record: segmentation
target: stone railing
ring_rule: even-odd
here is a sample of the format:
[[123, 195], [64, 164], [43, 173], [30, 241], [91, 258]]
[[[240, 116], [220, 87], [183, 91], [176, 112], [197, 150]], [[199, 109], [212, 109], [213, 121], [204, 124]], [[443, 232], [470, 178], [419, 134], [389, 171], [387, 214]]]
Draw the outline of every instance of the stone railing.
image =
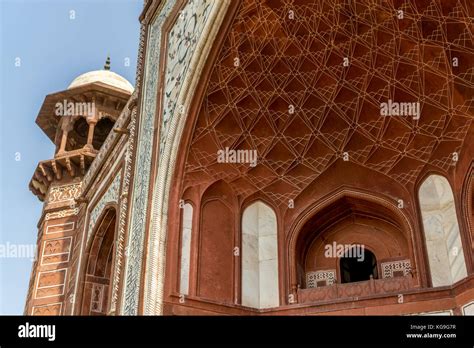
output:
[[379, 279], [373, 279], [366, 281], [343, 284], [337, 284], [315, 288], [305, 289], [299, 289], [297, 294], [298, 296], [298, 303], [310, 303], [328, 301], [338, 299], [361, 297], [369, 297], [378, 294], [397, 294], [403, 291], [411, 289], [415, 287], [415, 280], [411, 275], [402, 277]]

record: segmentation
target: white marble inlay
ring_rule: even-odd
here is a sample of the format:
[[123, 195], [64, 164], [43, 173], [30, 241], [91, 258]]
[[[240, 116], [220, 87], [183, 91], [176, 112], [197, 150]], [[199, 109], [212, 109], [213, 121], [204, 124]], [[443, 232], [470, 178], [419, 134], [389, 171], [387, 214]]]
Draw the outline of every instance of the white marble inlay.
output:
[[[321, 286], [325, 286], [332, 285], [335, 283], [336, 279], [336, 271], [335, 269], [332, 269], [328, 270], [323, 270], [308, 272], [306, 274], [306, 288], [317, 288], [317, 287]], [[318, 286], [318, 282], [322, 282], [323, 280], [325, 283], [324, 285], [320, 285]]]

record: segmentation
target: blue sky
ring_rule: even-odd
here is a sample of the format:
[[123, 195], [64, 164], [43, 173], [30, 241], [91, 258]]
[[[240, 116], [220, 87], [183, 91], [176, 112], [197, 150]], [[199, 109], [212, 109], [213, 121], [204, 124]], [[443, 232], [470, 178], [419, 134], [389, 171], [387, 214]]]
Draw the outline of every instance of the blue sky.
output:
[[[143, 6], [143, 0], [0, 0], [0, 202], [0, 244], [36, 244], [37, 224], [41, 214], [42, 204], [27, 188], [39, 160], [52, 158], [54, 151], [53, 144], [34, 122], [46, 95], [65, 89], [74, 78], [88, 71], [102, 69], [107, 55], [111, 56], [111, 70], [122, 75], [134, 85], [139, 36], [139, 26], [138, 17]], [[27, 258], [2, 257], [0, 261], [0, 314], [23, 314], [32, 261]], [[130, 67], [125, 66], [126, 57], [130, 59]], [[71, 13], [76, 17], [71, 19]], [[15, 66], [19, 61], [21, 66]]]

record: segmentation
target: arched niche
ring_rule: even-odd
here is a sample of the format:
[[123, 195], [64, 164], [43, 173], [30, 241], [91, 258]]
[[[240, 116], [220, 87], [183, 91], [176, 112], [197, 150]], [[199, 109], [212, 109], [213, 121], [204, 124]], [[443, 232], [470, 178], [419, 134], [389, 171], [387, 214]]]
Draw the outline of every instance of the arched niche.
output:
[[83, 288], [83, 292], [81, 310], [81, 314], [86, 315], [107, 315], [110, 308], [110, 297], [109, 299], [114, 258], [114, 246], [117, 218], [116, 209], [111, 207], [106, 209], [96, 226], [87, 256]]
[[424, 180], [419, 189], [419, 204], [422, 217], [424, 234], [432, 283], [433, 287], [451, 285], [467, 276], [467, 272], [454, 199], [451, 187], [447, 179], [439, 175], [431, 175]]
[[242, 280], [241, 287], [242, 305], [255, 308], [269, 308], [279, 306], [278, 255], [277, 219], [274, 210], [261, 201], [256, 201], [245, 209], [242, 216]]
[[292, 243], [290, 238], [290, 270], [295, 276], [296, 283], [303, 288], [326, 286], [342, 282], [340, 262], [346, 251], [354, 247], [370, 251], [377, 261], [377, 274], [379, 278], [386, 278], [409, 275], [415, 266], [410, 226], [394, 205], [392, 206], [384, 200], [351, 193], [340, 193], [325, 205], [307, 212], [307, 216], [297, 229]]
[[223, 180], [215, 183], [207, 189], [202, 198], [201, 205], [198, 259], [198, 268], [197, 295], [203, 298], [226, 303], [233, 303], [234, 273], [234, 254], [235, 218], [236, 206], [234, 201], [235, 197], [233, 192], [229, 186]]

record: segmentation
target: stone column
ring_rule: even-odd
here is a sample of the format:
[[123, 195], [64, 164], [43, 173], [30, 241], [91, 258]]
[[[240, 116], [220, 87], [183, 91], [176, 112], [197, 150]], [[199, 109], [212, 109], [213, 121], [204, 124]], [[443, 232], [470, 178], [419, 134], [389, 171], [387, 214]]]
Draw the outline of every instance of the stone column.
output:
[[68, 137], [68, 133], [72, 130], [73, 122], [72, 123], [72, 118], [68, 116], [64, 116], [62, 119], [61, 128], [62, 134], [61, 138], [60, 147], [58, 151], [58, 154], [64, 153], [66, 150], [66, 146]]
[[[92, 116], [86, 117], [86, 120], [89, 126], [87, 141], [87, 144], [83, 147], [86, 149], [90, 150], [94, 150], [93, 143], [94, 130], [95, 126], [99, 120], [99, 114], [96, 109], [97, 108], [93, 107], [93, 112]], [[94, 97], [92, 101], [94, 106], [96, 106], [94, 105], [96, 101]]]
[[83, 147], [92, 150], [94, 149], [93, 145], [93, 141], [94, 129], [97, 122], [95, 119], [93, 119], [87, 118], [87, 122], [89, 126], [87, 141], [87, 144]]

